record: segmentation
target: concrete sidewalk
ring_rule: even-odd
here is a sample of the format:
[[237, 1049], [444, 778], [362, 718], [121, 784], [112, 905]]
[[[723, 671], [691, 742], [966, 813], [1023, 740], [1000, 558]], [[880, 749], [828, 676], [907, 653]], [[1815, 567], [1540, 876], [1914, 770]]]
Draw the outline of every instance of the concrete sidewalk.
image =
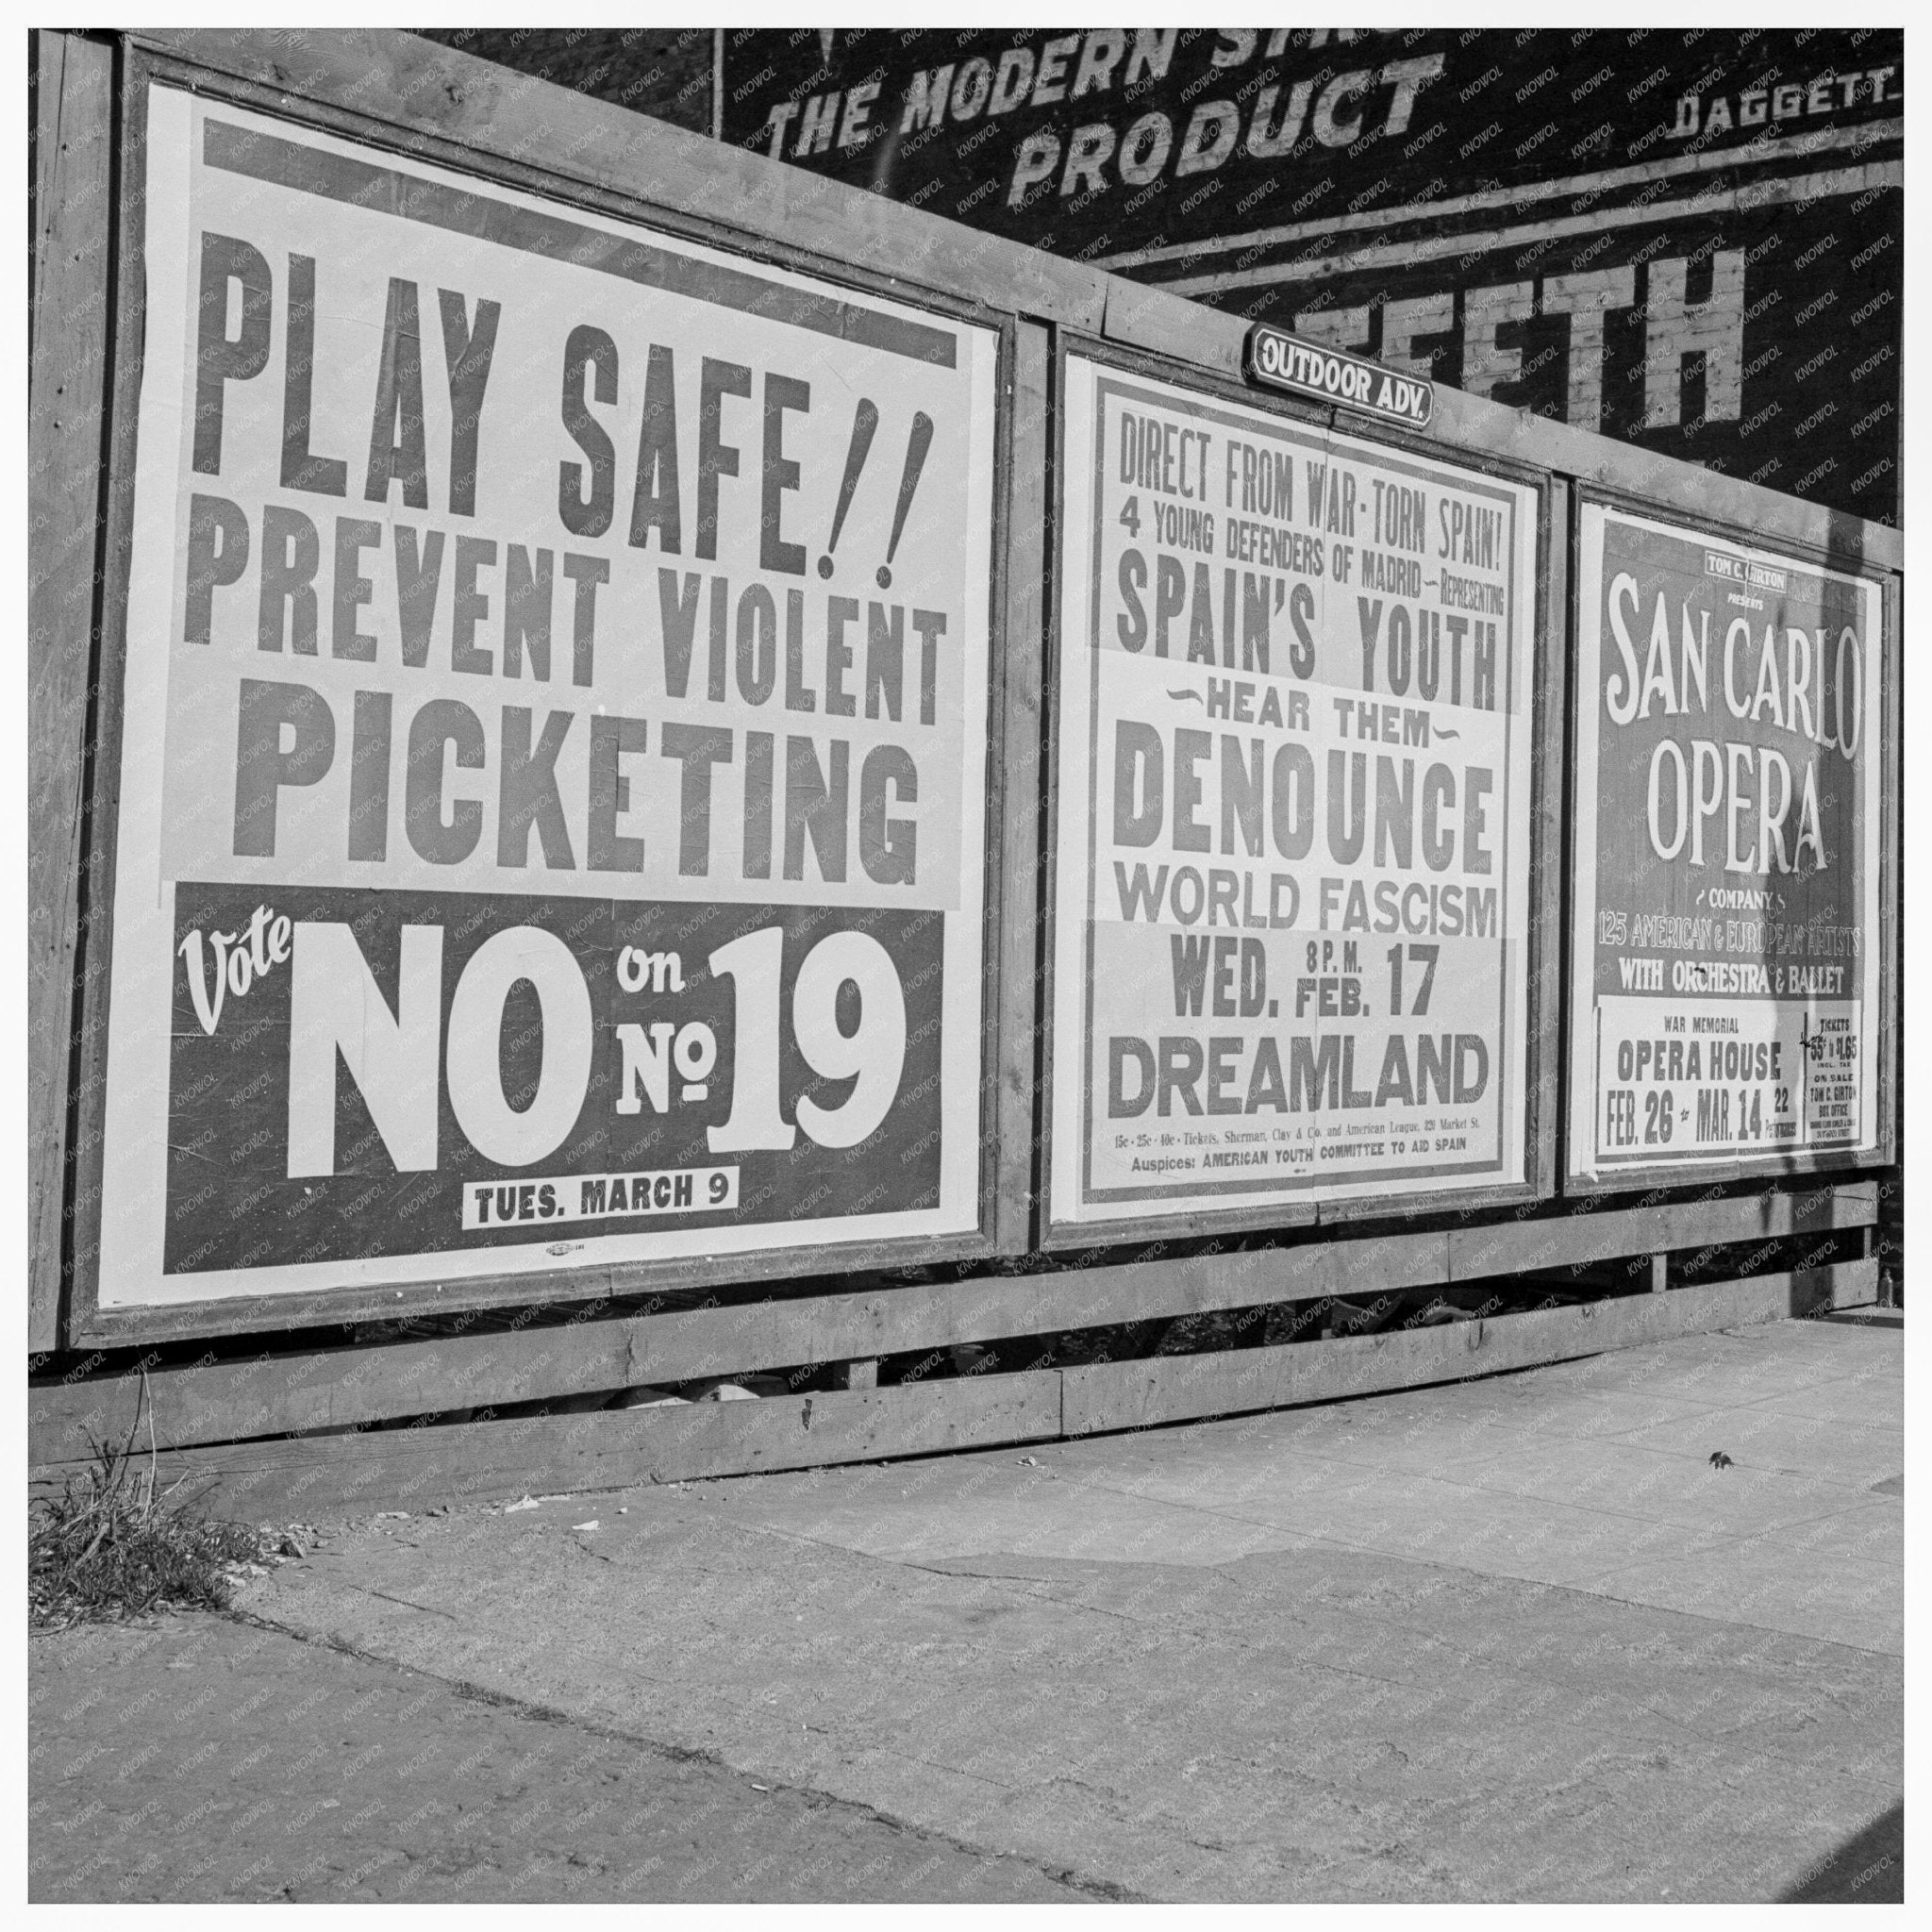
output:
[[[280, 1631], [542, 1709], [604, 1736], [673, 1747], [781, 1792], [816, 1794], [1089, 1893], [1175, 1899], [1773, 1899], [1824, 1881], [1851, 1897], [1900, 1897], [1902, 1758], [1902, 1331], [1791, 1322], [1684, 1340], [1482, 1382], [1039, 1449], [687, 1485], [367, 1524], [245, 1591], [245, 1609]], [[860, 1896], [832, 1861], [818, 1897]], [[971, 1892], [954, 1869], [926, 1896], [1029, 1895]]]

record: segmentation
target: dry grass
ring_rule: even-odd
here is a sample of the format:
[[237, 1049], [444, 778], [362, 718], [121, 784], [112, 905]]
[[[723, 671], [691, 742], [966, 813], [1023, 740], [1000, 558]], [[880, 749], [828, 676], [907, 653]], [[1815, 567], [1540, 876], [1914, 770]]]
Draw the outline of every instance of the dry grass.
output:
[[134, 1433], [120, 1449], [93, 1441], [93, 1458], [77, 1476], [68, 1477], [59, 1495], [35, 1498], [29, 1506], [29, 1623], [38, 1629], [58, 1629], [87, 1622], [125, 1620], [160, 1609], [187, 1607], [225, 1608], [229, 1601], [229, 1566], [258, 1560], [263, 1553], [264, 1532], [238, 1523], [206, 1519], [171, 1491], [157, 1492], [154, 1457], [136, 1451]]

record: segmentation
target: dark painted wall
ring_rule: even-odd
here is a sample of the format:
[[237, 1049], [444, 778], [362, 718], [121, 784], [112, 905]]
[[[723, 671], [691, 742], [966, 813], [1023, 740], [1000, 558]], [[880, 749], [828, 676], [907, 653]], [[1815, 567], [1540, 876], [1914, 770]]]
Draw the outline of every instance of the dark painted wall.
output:
[[[1775, 31], [1050, 29], [743, 29], [723, 35], [723, 138], [959, 221], [1363, 351], [1385, 362], [1882, 522], [1897, 518], [1903, 242], [1903, 34], [1896, 29]], [[695, 128], [711, 125], [713, 34], [695, 31], [440, 34], [450, 43]]]

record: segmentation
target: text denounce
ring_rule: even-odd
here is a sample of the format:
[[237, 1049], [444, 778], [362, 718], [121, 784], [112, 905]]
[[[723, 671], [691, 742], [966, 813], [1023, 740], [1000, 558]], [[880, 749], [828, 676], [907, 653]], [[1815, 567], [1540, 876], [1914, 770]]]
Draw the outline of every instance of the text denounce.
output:
[[1074, 359], [1067, 365], [1051, 1202], [1057, 1224], [1463, 1189], [1523, 1183], [1536, 497], [1527, 488]]

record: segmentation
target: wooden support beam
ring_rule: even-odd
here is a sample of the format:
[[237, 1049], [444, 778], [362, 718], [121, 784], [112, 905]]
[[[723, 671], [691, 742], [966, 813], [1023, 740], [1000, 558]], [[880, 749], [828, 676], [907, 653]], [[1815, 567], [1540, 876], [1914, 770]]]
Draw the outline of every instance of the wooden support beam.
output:
[[[1435, 1234], [932, 1285], [523, 1329], [151, 1371], [157, 1440], [167, 1447], [363, 1424], [382, 1418], [552, 1398], [579, 1391], [885, 1356], [959, 1342], [1065, 1330], [1375, 1288], [1433, 1285], [1446, 1280], [1444, 1237]], [[76, 1380], [29, 1391], [31, 1460], [47, 1461], [85, 1455], [89, 1432], [104, 1438], [130, 1424], [140, 1378], [125, 1375]]]
[[102, 494], [101, 465], [109, 335], [108, 311], [112, 49], [100, 42], [44, 28], [38, 34], [27, 471], [30, 477], [28, 647], [25, 652], [28, 844], [27, 945], [28, 1347], [37, 1352], [58, 1346], [62, 1279], [63, 1199], [68, 1157], [69, 1083], [87, 808], [83, 794]]
[[999, 832], [994, 852], [997, 919], [987, 930], [998, 948], [987, 991], [997, 1032], [989, 1068], [996, 1080], [990, 1112], [995, 1171], [992, 1238], [995, 1253], [1023, 1255], [1033, 1236], [1038, 1051], [1043, 985], [1040, 963], [1040, 858], [1047, 838], [1042, 763], [1048, 533], [1053, 525], [1051, 410], [1052, 341], [1047, 328], [1023, 319], [1012, 330], [1008, 495], [1005, 523], [1004, 627], [994, 667], [994, 700], [1000, 717], [999, 756], [991, 760], [988, 787]]
[[1650, 1257], [1650, 1291], [1655, 1293], [1665, 1293], [1668, 1289], [1668, 1255], [1658, 1251]]
[[[1242, 319], [1179, 297], [1158, 287], [1107, 276], [1102, 335], [1125, 345], [1179, 358], [1233, 380], [1241, 380], [1247, 325]], [[1335, 412], [1331, 408], [1321, 411], [1332, 420]]]
[[[157, 1440], [163, 1447], [234, 1441], [619, 1388], [828, 1362], [861, 1360], [960, 1342], [1056, 1332], [1334, 1295], [1375, 1294], [1591, 1261], [1872, 1223], [1878, 1204], [1870, 1185], [1548, 1218], [1489, 1228], [1309, 1241], [1295, 1246], [774, 1302], [291, 1355], [150, 1371]], [[140, 1378], [123, 1374], [29, 1390], [30, 1459], [41, 1463], [85, 1456], [90, 1433], [104, 1439], [132, 1424]]]
[[[1050, 1440], [1059, 1433], [1059, 1375], [1046, 1373], [976, 1377], [889, 1389], [493, 1421], [163, 1452], [157, 1467], [164, 1488], [184, 1476], [209, 1513], [244, 1521], [312, 1521], [391, 1507], [417, 1510], [447, 1499], [570, 1492]], [[57, 1468], [34, 1472], [42, 1484], [58, 1479]]]
[[[388, 1507], [420, 1509], [447, 1499], [569, 1492], [1041, 1441], [1344, 1397], [1516, 1369], [1690, 1333], [1870, 1303], [1877, 1263], [1859, 1259], [1824, 1268], [1452, 1324], [1276, 1347], [935, 1381], [880, 1390], [337, 1434], [303, 1440], [162, 1451], [158, 1461], [162, 1483], [193, 1477], [209, 1510], [242, 1520], [313, 1520]], [[56, 1484], [71, 1462], [34, 1467], [35, 1485]]]
[[1702, 524], [1717, 521], [1753, 531], [1764, 543], [1791, 542], [1824, 551], [1844, 565], [1863, 563], [1884, 570], [1904, 569], [1904, 533], [1739, 477], [1728, 476], [1566, 424], [1557, 423], [1474, 393], [1438, 384], [1431, 435], [1465, 456], [1474, 450], [1556, 470], [1580, 485], [1618, 490], [1649, 500], [1658, 510]]
[[1797, 1185], [1790, 1191], [1745, 1194], [1715, 1200], [1569, 1213], [1455, 1230], [1449, 1234], [1451, 1279], [1458, 1280], [1665, 1251], [1781, 1239], [1791, 1235], [1868, 1224], [1877, 1217], [1875, 1183]]
[[1068, 1368], [1063, 1373], [1063, 1429], [1070, 1437], [1344, 1397], [1501, 1372], [1716, 1328], [1776, 1320], [1870, 1301], [1875, 1290], [1875, 1263], [1860, 1260], [1804, 1273], [1786, 1273], [1566, 1307], [1522, 1312], [1481, 1321], [1285, 1346]]

